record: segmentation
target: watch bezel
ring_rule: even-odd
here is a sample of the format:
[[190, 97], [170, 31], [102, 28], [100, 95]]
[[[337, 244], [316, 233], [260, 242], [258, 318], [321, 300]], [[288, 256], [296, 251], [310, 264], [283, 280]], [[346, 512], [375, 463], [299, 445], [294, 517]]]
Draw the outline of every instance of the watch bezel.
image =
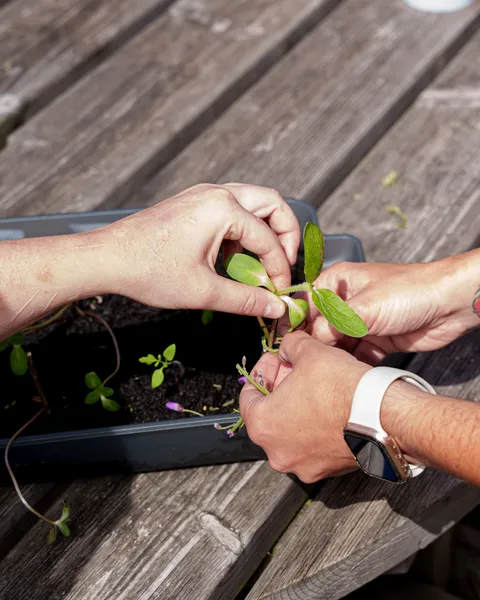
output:
[[369, 440], [373, 443], [382, 446], [388, 458], [390, 466], [397, 477], [397, 481], [393, 481], [389, 479], [379, 476], [366, 470], [360, 463], [357, 457], [351, 449], [349, 445], [347, 444], [361, 470], [368, 475], [375, 478], [392, 483], [400, 484], [405, 482], [410, 476], [410, 467], [408, 463], [394, 439], [385, 432], [380, 432], [367, 426], [349, 422], [344, 428], [344, 437], [348, 434]]

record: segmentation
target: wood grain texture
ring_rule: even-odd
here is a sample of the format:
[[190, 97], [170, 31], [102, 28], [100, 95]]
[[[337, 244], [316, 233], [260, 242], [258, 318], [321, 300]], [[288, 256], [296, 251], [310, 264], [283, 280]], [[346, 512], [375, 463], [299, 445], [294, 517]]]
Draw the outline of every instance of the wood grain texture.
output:
[[72, 510], [73, 538], [59, 540], [50, 548], [45, 546], [45, 527], [40, 522], [25, 535], [0, 564], [0, 596], [14, 600], [30, 600], [34, 588], [36, 600], [59, 598], [63, 600], [137, 600], [190, 598], [227, 600], [234, 597], [266, 553], [281, 528], [285, 527], [306, 494], [297, 484], [267, 469], [265, 464], [258, 462], [141, 475], [134, 477], [113, 477], [79, 481], [71, 485], [66, 495]]
[[[369, 259], [397, 262], [425, 261], [460, 252], [478, 244], [480, 217], [479, 173], [477, 156], [480, 145], [480, 106], [459, 107], [441, 103], [433, 109], [421, 96], [417, 102], [318, 211], [320, 222], [327, 231], [347, 231], [362, 237]], [[307, 510], [305, 518], [294, 522], [281, 539], [279, 550], [250, 595], [248, 600], [271, 599], [280, 600], [332, 599], [339, 598], [390, 568], [433, 539], [480, 502], [480, 491], [444, 474], [431, 471], [401, 489], [379, 484], [360, 475], [326, 482]], [[476, 331], [441, 351], [417, 356], [408, 367], [435, 385], [440, 394], [480, 401], [480, 375], [477, 358], [480, 352], [480, 331]], [[475, 38], [430, 89], [442, 89], [445, 81], [454, 81], [455, 73], [465, 75], [463, 65], [480, 41]], [[406, 230], [398, 229], [396, 219], [384, 210], [385, 204], [398, 204], [409, 218]], [[398, 183], [388, 189], [382, 186], [381, 177], [393, 169], [399, 172]]]
[[11, 136], [0, 163], [0, 211], [4, 214], [88, 210], [103, 204], [118, 205], [154, 171], [237, 97], [335, 4], [334, 0], [303, 0], [296, 4], [287, 0], [240, 0], [236, 2], [221, 0], [178, 0], [167, 12], [51, 105]]
[[255, 86], [227, 111], [224, 115], [153, 179], [128, 205], [143, 206], [170, 196], [197, 182], [247, 181], [277, 188], [284, 194], [319, 204], [395, 120], [477, 26], [480, 13], [480, 5], [448, 16], [418, 13], [406, 7], [401, 0], [386, 2], [382, 0], [351, 0], [342, 4]]
[[109, 54], [117, 48], [163, 10], [172, 0], [141, 0], [134, 2], [127, 0], [105, 0], [101, 2], [89, 0], [39, 0], [35, 3], [28, 0], [16, 0], [0, 9], [0, 94], [13, 94], [21, 101], [28, 113], [34, 112]]

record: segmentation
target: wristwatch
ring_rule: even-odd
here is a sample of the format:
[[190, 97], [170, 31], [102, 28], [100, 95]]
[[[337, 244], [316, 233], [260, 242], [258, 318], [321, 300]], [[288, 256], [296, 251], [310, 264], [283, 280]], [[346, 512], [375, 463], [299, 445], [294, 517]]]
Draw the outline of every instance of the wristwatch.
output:
[[364, 374], [357, 387], [353, 399], [349, 420], [344, 429], [344, 439], [352, 452], [360, 468], [370, 476], [394, 483], [404, 483], [408, 478], [416, 476], [423, 472], [425, 466], [408, 463], [395, 440], [382, 428], [380, 416], [382, 401], [389, 386], [395, 381], [400, 379], [424, 391], [435, 394], [434, 388], [427, 382], [416, 374], [390, 367], [376, 367]]

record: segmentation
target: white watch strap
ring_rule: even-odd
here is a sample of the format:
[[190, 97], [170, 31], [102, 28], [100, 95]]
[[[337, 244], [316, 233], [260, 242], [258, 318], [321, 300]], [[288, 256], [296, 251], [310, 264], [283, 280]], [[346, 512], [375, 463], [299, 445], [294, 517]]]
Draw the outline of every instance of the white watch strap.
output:
[[[377, 367], [368, 371], [361, 379], [356, 389], [353, 399], [349, 422], [369, 427], [381, 433], [386, 433], [382, 426], [380, 417], [382, 402], [386, 392], [390, 385], [396, 380], [401, 379], [410, 384], [424, 391], [434, 394], [436, 393], [433, 387], [422, 378], [415, 374], [407, 371], [389, 367]], [[420, 465], [409, 464], [412, 478], [418, 475], [423, 471], [425, 467]]]

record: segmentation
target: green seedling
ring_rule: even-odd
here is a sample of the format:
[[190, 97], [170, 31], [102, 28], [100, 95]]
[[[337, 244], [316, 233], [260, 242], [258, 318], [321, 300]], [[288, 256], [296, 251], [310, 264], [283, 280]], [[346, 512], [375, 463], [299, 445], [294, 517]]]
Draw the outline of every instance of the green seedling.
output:
[[152, 375], [151, 382], [152, 389], [158, 388], [164, 381], [164, 370], [170, 366], [174, 361], [176, 350], [176, 344], [172, 344], [164, 350], [163, 354], [158, 354], [157, 358], [152, 354], [148, 354], [148, 355], [140, 358], [138, 362], [145, 364], [154, 366], [155, 370]]
[[114, 393], [113, 389], [105, 385], [107, 381], [102, 382], [101, 380], [95, 372], [90, 372], [85, 375], [85, 384], [91, 390], [84, 399], [85, 404], [94, 404], [100, 401], [104, 409], [113, 412], [120, 410], [120, 404], [111, 398]]
[[[303, 235], [305, 259], [304, 273], [306, 282], [280, 290], [276, 289], [262, 264], [254, 258], [241, 254], [234, 254], [229, 260], [227, 266], [227, 272], [233, 279], [246, 284], [265, 287], [280, 297], [287, 304], [291, 326], [290, 331], [292, 331], [303, 323], [308, 313], [308, 303], [301, 299], [291, 298], [289, 294], [301, 291], [311, 293], [313, 303], [333, 327], [343, 334], [353, 337], [362, 337], [368, 333], [368, 329], [365, 323], [348, 304], [335, 293], [327, 289], [316, 289], [313, 284], [319, 276], [323, 268], [324, 258], [324, 237], [319, 227], [313, 223], [308, 222], [305, 227]], [[272, 349], [273, 344], [272, 331], [266, 334], [263, 320], [261, 323], [265, 338], [266, 349]]]
[[119, 403], [112, 399], [114, 391], [111, 387], [107, 387], [107, 383], [117, 374], [120, 369], [120, 362], [121, 360], [118, 342], [112, 329], [103, 317], [93, 312], [81, 310], [77, 305], [75, 308], [78, 314], [82, 317], [90, 317], [99, 322], [106, 330], [109, 334], [115, 350], [116, 364], [112, 373], [105, 378], [102, 382], [96, 372], [90, 372], [85, 375], [85, 384], [91, 390], [84, 399], [85, 404], [91, 405], [100, 401], [104, 409], [113, 412], [117, 412], [121, 407]]
[[10, 359], [10, 368], [13, 373], [18, 376], [24, 376], [28, 371], [28, 362], [27, 355], [22, 346], [25, 341], [24, 335], [21, 333], [16, 333], [0, 343], [0, 352], [4, 351], [11, 346]]

